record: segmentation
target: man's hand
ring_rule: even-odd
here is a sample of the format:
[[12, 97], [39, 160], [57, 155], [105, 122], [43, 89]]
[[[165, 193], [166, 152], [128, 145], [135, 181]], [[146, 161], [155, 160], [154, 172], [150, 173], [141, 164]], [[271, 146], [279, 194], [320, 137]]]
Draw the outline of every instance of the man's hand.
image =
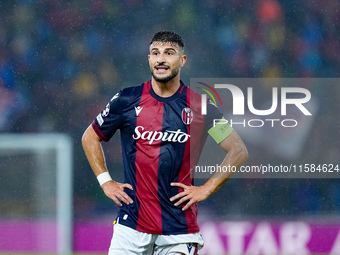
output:
[[124, 190], [126, 188], [133, 190], [132, 186], [131, 185], [127, 183], [123, 184], [115, 182], [112, 180], [105, 183], [101, 186], [103, 190], [107, 197], [111, 198], [118, 206], [122, 206], [122, 202], [128, 205], [133, 203], [133, 200], [128, 196]]
[[181, 183], [171, 183], [171, 186], [175, 186], [180, 188], [184, 190], [183, 191], [176, 195], [170, 198], [170, 201], [174, 201], [180, 199], [173, 205], [177, 206], [182, 204], [185, 202], [187, 202], [185, 206], [181, 209], [184, 211], [188, 209], [192, 204], [203, 201], [208, 198], [210, 194], [209, 193], [205, 188], [204, 186], [194, 187], [196, 186], [188, 186]]
[[[175, 186], [184, 190], [176, 195], [170, 198], [170, 201], [180, 200], [175, 203], [175, 206], [181, 205], [185, 202], [187, 203], [182, 210], [187, 210], [192, 204], [203, 201], [206, 199], [224, 185], [232, 176], [236, 172], [217, 172], [203, 185], [198, 187], [192, 186], [187, 186], [181, 183], [171, 183], [171, 186]], [[242, 140], [238, 135], [234, 129], [227, 138], [226, 138], [219, 144], [221, 147], [227, 154], [221, 165], [221, 169], [225, 166], [234, 166], [238, 169], [244, 163], [248, 156], [247, 150]]]

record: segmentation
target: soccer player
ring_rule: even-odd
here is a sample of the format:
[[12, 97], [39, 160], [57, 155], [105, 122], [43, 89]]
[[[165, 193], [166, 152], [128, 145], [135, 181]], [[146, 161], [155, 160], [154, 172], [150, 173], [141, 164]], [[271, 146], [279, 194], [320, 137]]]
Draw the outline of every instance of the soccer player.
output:
[[[184, 53], [184, 43], [179, 35], [171, 31], [162, 31], [155, 34], [150, 43], [150, 53], [148, 57], [152, 79], [138, 86], [126, 88], [115, 94], [103, 111], [98, 115], [84, 133], [82, 140], [83, 147], [92, 168], [105, 194], [120, 206], [108, 255], [133, 254], [196, 254], [203, 245], [203, 241], [197, 222], [197, 203], [206, 199], [230, 179], [233, 173], [224, 172], [216, 173], [203, 186], [194, 186], [192, 172], [202, 150], [207, 134], [210, 134], [227, 154], [221, 166], [234, 166], [238, 168], [242, 165], [248, 156], [245, 144], [229, 124], [213, 125], [214, 120], [224, 117], [216, 106], [209, 101], [206, 115], [201, 115], [201, 96], [185, 85], [180, 79], [180, 71], [186, 61]], [[101, 141], [108, 141], [120, 129], [124, 168], [124, 183], [118, 183], [110, 178], [101, 145]]]

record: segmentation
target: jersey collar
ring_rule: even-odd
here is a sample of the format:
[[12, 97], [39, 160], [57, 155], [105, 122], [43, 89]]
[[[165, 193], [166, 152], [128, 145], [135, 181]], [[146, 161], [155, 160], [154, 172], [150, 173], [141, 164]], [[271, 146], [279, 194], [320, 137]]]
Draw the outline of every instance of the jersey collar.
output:
[[181, 80], [180, 83], [180, 87], [178, 89], [172, 96], [168, 97], [162, 97], [156, 94], [152, 88], [151, 79], [149, 83], [150, 85], [150, 90], [149, 90], [152, 97], [156, 99], [157, 101], [164, 102], [168, 102], [174, 100], [180, 96], [182, 92], [184, 84]]

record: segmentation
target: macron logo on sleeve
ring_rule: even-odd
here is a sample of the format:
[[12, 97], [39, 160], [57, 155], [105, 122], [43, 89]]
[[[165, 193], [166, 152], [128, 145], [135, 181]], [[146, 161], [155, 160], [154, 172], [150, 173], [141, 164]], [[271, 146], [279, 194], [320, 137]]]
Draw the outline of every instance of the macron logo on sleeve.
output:
[[136, 108], [135, 106], [136, 115], [138, 116], [141, 111], [143, 108], [144, 107], [137, 106]]

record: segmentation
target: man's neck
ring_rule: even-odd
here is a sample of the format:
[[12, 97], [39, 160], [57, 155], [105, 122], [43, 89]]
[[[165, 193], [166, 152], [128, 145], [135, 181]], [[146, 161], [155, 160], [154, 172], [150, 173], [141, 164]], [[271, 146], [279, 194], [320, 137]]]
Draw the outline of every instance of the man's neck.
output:
[[176, 77], [168, 82], [164, 83], [159, 82], [154, 79], [154, 77], [152, 77], [152, 83], [151, 81], [152, 87], [153, 89], [156, 94], [161, 97], [170, 97], [176, 93], [180, 86], [180, 81], [179, 76], [176, 76]]

